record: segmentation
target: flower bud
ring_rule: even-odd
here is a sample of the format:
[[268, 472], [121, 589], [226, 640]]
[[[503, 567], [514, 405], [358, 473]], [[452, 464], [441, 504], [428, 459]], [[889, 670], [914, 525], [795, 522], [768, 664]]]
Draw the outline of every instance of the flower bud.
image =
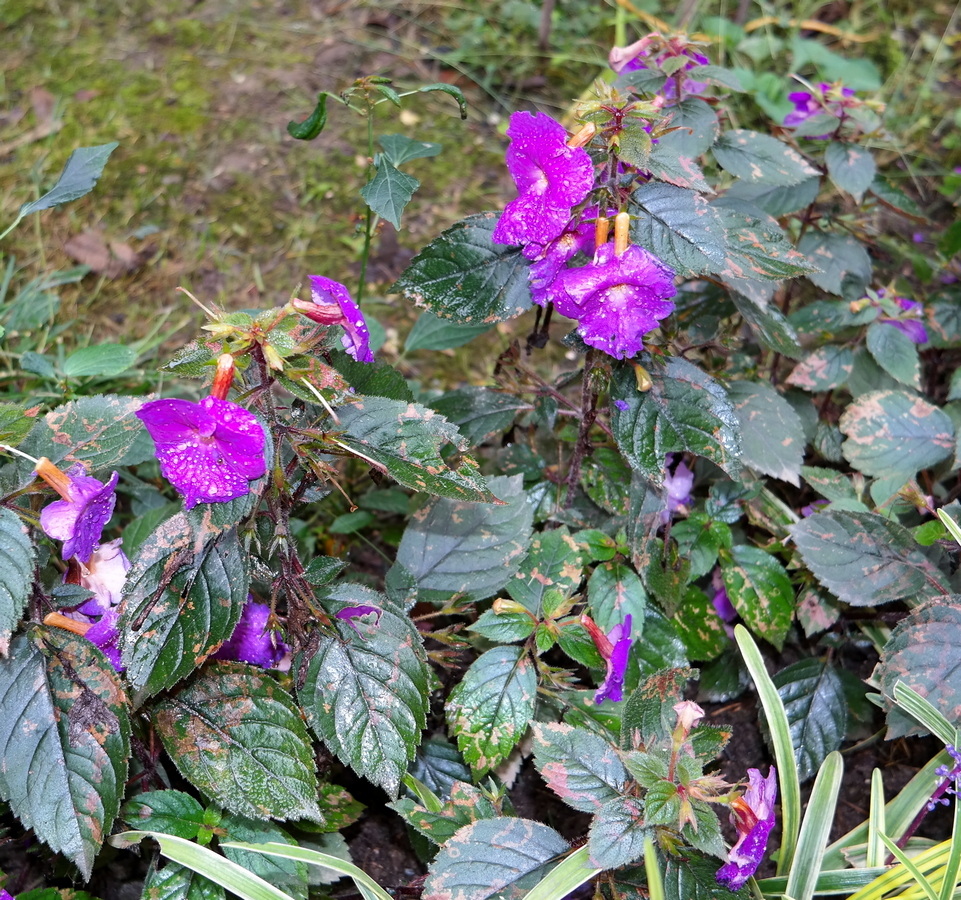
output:
[[529, 611], [521, 604], [511, 599], [505, 598], [496, 598], [492, 605], [492, 611], [497, 615], [501, 615], [511, 613], [529, 614]]
[[615, 223], [614, 227], [615, 231], [615, 255], [620, 256], [625, 252], [630, 243], [630, 215], [626, 212], [620, 212], [615, 217]]
[[71, 490], [71, 478], [56, 466], [46, 457], [42, 457], [37, 460], [35, 474], [41, 478], [65, 500], [69, 502], [73, 502], [73, 496]]
[[232, 355], [228, 353], [219, 355], [210, 395], [219, 400], [226, 400], [233, 382], [235, 367]]
[[592, 123], [586, 123], [571, 137], [567, 140], [567, 146], [571, 148], [576, 148], [583, 147], [590, 143], [596, 133], [596, 126]]

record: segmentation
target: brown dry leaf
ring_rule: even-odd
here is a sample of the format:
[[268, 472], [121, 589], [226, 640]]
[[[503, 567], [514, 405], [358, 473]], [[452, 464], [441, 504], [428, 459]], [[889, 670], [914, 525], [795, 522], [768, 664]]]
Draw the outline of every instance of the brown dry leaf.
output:
[[82, 264], [89, 266], [93, 272], [113, 278], [134, 270], [143, 264], [144, 257], [127, 244], [116, 241], [108, 242], [103, 232], [95, 229], [89, 229], [69, 239], [64, 245], [64, 251], [73, 259]]
[[44, 88], [39, 86], [30, 89], [29, 94], [30, 103], [38, 124], [44, 124], [51, 123], [54, 119], [54, 112], [56, 105], [56, 98], [51, 92]]

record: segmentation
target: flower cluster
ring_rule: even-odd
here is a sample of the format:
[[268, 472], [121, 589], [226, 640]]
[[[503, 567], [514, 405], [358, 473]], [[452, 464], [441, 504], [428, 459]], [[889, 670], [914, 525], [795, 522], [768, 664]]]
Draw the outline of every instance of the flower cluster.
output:
[[673, 103], [684, 97], [704, 93], [708, 83], [677, 75], [709, 64], [708, 57], [694, 49], [684, 35], [664, 36], [657, 33], [652, 33], [625, 47], [613, 47], [609, 55], [609, 65], [616, 74], [647, 69], [663, 70], [670, 75], [664, 85], [659, 98], [665, 105]]
[[[618, 359], [634, 356], [642, 347], [642, 337], [674, 310], [670, 298], [675, 295], [674, 271], [641, 247], [629, 244], [627, 213], [615, 217], [615, 241], [607, 241], [607, 219], [614, 211], [587, 208], [576, 214], [573, 208], [585, 200], [595, 184], [591, 159], [583, 148], [567, 146], [565, 128], [543, 113], [521, 113], [512, 114], [508, 135], [513, 139], [507, 154], [507, 164], [520, 195], [506, 207], [491, 237], [497, 243], [523, 245], [523, 253], [532, 263], [529, 274], [532, 300], [542, 306], [552, 303], [559, 313], [578, 322], [578, 332], [584, 342]], [[590, 257], [585, 265], [570, 265], [581, 257]]]
[[754, 768], [747, 769], [749, 784], [743, 796], [731, 801], [731, 821], [737, 831], [738, 839], [728, 854], [728, 860], [716, 873], [717, 882], [732, 891], [738, 891], [756, 871], [764, 857], [769, 836], [775, 822], [775, 803], [777, 795], [777, 770], [772, 766], [767, 777], [762, 777], [760, 771]]

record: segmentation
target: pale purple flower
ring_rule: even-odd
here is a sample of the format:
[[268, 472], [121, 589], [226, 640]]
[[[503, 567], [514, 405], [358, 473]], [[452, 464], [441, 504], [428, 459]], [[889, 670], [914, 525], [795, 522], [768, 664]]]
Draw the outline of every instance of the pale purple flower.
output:
[[40, 525], [48, 537], [63, 541], [62, 558], [68, 561], [73, 555], [83, 562], [90, 558], [99, 542], [103, 528], [112, 515], [115, 503], [115, 490], [119, 475], [115, 471], [106, 484], [86, 475], [86, 469], [78, 463], [65, 473], [69, 483], [68, 498], [51, 503], [42, 510], [40, 516]]
[[266, 628], [270, 615], [269, 605], [256, 602], [249, 598], [245, 605], [240, 619], [232, 635], [212, 657], [216, 659], [245, 662], [265, 669], [274, 668], [290, 648], [272, 631]]
[[[681, 460], [674, 465], [673, 460], [674, 454], [668, 454], [666, 461], [668, 467], [664, 476], [664, 487], [666, 506], [661, 515], [662, 522], [666, 523], [676, 511], [686, 509], [693, 501], [693, 494], [694, 472]], [[673, 465], [673, 469], [669, 468]]]
[[923, 313], [923, 306], [920, 302], [901, 297], [895, 297], [894, 302], [907, 314], [900, 318], [883, 317], [879, 320], [896, 328], [907, 336], [916, 344], [922, 344], [928, 342], [928, 333], [920, 318]]
[[616, 625], [605, 635], [589, 616], [581, 616], [581, 623], [593, 640], [606, 666], [606, 675], [595, 694], [595, 703], [599, 705], [608, 699], [617, 702], [622, 701], [624, 680], [629, 657], [629, 651], [634, 639], [631, 634], [632, 622], [632, 614], [627, 614], [622, 622]]
[[[826, 115], [841, 119], [849, 107], [860, 105], [860, 101], [850, 100], [856, 95], [853, 89], [836, 86], [823, 82], [811, 91], [799, 91], [789, 93], [788, 98], [794, 105], [795, 109], [785, 117], [784, 123], [785, 127], [795, 127], [817, 115]], [[810, 136], [814, 139], [828, 139], [830, 134]]]
[[354, 302], [345, 286], [331, 279], [312, 275], [310, 279], [313, 299], [309, 302], [296, 299], [291, 302], [293, 306], [313, 321], [326, 325], [340, 325], [344, 330], [342, 344], [347, 354], [357, 361], [365, 363], [374, 363], [374, 357], [370, 347], [370, 334], [364, 317], [360, 309]]
[[728, 853], [728, 861], [716, 872], [716, 881], [733, 892], [739, 890], [756, 871], [764, 857], [769, 836], [775, 822], [775, 803], [777, 795], [777, 770], [772, 766], [767, 777], [762, 777], [758, 769], [752, 768], [747, 770], [749, 785], [743, 796], [731, 801], [731, 821], [737, 830], [738, 840]]
[[335, 613], [335, 618], [346, 621], [348, 625], [356, 631], [358, 631], [357, 627], [352, 620], [353, 618], [371, 614], [375, 615], [375, 621], [379, 622], [382, 611], [375, 606], [364, 604], [348, 606], [341, 609]]
[[545, 113], [516, 112], [511, 116], [507, 134], [511, 142], [506, 154], [506, 164], [520, 195], [507, 205], [491, 236], [494, 243], [505, 244], [547, 244], [563, 232], [569, 221], [572, 207], [584, 200], [594, 185], [594, 167], [589, 155], [583, 147], [567, 147], [567, 130]]
[[167, 399], [148, 402], [137, 412], [154, 441], [162, 473], [183, 496], [187, 510], [202, 502], [225, 502], [246, 495], [250, 489], [250, 481], [265, 475], [264, 433], [259, 421], [252, 413], [229, 401], [207, 397], [198, 403], [179, 399]]
[[617, 359], [632, 357], [642, 349], [642, 336], [657, 327], [659, 321], [673, 312], [674, 304], [670, 299], [676, 294], [673, 270], [643, 248], [632, 244], [620, 255], [615, 254], [614, 244], [608, 243], [598, 248], [592, 262], [584, 266], [563, 270], [555, 280], [554, 305], [561, 314], [579, 321], [578, 332], [586, 344], [602, 350]]
[[100, 545], [86, 563], [78, 562], [72, 563], [65, 580], [79, 585], [93, 592], [94, 596], [79, 606], [77, 611], [87, 616], [97, 616], [102, 615], [120, 602], [122, 589], [131, 564], [121, 548], [121, 538]]

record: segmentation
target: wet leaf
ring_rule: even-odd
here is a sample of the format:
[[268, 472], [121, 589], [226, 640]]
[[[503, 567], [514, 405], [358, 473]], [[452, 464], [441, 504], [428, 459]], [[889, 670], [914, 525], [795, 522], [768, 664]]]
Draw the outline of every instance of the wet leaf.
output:
[[192, 841], [206, 824], [204, 809], [194, 797], [177, 790], [157, 790], [138, 794], [124, 804], [120, 812], [121, 817], [133, 830], [147, 830], [170, 834]]
[[[431, 675], [420, 635], [410, 618], [383, 595], [358, 585], [344, 584], [331, 589], [323, 599], [323, 606], [336, 624], [337, 634], [320, 634], [314, 655], [299, 664], [304, 682], [297, 692], [311, 728], [343, 762], [393, 796], [397, 795], [401, 779], [414, 755], [426, 720]], [[336, 612], [366, 605], [379, 611], [379, 617], [371, 612], [337, 619]]]
[[457, 736], [459, 750], [479, 778], [503, 761], [523, 736], [534, 713], [537, 684], [537, 674], [533, 663], [523, 647], [503, 646], [485, 652], [470, 667], [449, 695], [446, 707], [447, 722], [452, 733]]
[[431, 790], [443, 798], [447, 796], [456, 781], [470, 781], [470, 769], [466, 766], [460, 753], [452, 743], [442, 737], [426, 739], [421, 743], [409, 772]]
[[500, 814], [494, 803], [469, 782], [455, 782], [451, 789], [450, 795], [438, 811], [430, 811], [406, 798], [402, 798], [388, 805], [402, 816], [410, 825], [435, 844], [441, 845], [451, 838], [460, 828], [481, 820], [497, 818]]
[[852, 195], [859, 204], [865, 192], [873, 185], [877, 169], [873, 154], [867, 149], [856, 144], [833, 141], [826, 146], [824, 154], [828, 175], [836, 187]]
[[784, 397], [768, 384], [761, 382], [736, 381], [728, 385], [728, 396], [734, 405], [740, 426], [742, 447], [741, 463], [758, 472], [799, 486], [805, 441], [800, 418]]
[[732, 604], [750, 629], [773, 644], [777, 649], [781, 649], [794, 614], [794, 592], [790, 577], [777, 559], [759, 548], [748, 545], [735, 545], [730, 552], [730, 560], [722, 560], [722, 574], [725, 588]]
[[592, 618], [603, 631], [608, 632], [616, 625], [621, 623], [629, 613], [632, 617], [632, 630], [635, 635], [642, 635], [648, 603], [647, 593], [640, 578], [631, 567], [621, 561], [610, 561], [597, 566], [591, 574], [588, 586], [589, 605]]
[[719, 165], [728, 172], [748, 182], [783, 186], [799, 184], [818, 173], [797, 150], [771, 136], [743, 129], [736, 129], [725, 132], [715, 143], [712, 151]]
[[[295, 900], [306, 900], [308, 892], [308, 867], [306, 863], [277, 856], [270, 856], [239, 848], [226, 846], [222, 849], [225, 856], [284, 892]], [[239, 842], [253, 844], [275, 843], [297, 846], [298, 842], [275, 823], [252, 820], [226, 812], [222, 817], [219, 826], [225, 833], [222, 841]]]
[[920, 390], [920, 364], [918, 347], [911, 338], [891, 323], [876, 321], [869, 326], [866, 338], [866, 346], [878, 365], [899, 382]]
[[475, 447], [494, 437], [500, 438], [510, 427], [518, 413], [531, 410], [531, 404], [509, 394], [476, 386], [470, 386], [449, 391], [431, 400], [429, 405], [457, 427], [465, 439], [467, 447]]
[[591, 865], [598, 868], [613, 869], [639, 861], [643, 856], [645, 838], [652, 834], [652, 829], [645, 827], [643, 812], [643, 801], [636, 797], [620, 796], [607, 802], [595, 816], [590, 826], [588, 844]]
[[736, 892], [720, 888], [715, 876], [722, 862], [714, 857], [705, 857], [693, 852], [686, 852], [683, 859], [668, 857], [662, 859], [659, 854], [659, 862], [662, 867], [662, 877], [664, 889], [664, 900], [716, 900], [720, 897], [730, 900], [748, 900], [752, 895], [750, 887], [745, 886]]
[[832, 390], [845, 384], [853, 370], [854, 358], [852, 350], [847, 347], [828, 345], [817, 349], [804, 358], [792, 371], [786, 380], [788, 384], [813, 393]]
[[12, 640], [8, 657], [0, 661], [0, 754], [0, 793], [22, 824], [77, 866], [85, 879], [89, 878], [98, 852], [116, 817], [125, 788], [130, 750], [130, 727], [126, 699], [118, 678], [106, 658], [92, 643], [63, 631], [38, 627]]
[[162, 869], [158, 869], [155, 863], [151, 865], [144, 882], [142, 900], [225, 900], [225, 889], [192, 870], [173, 862], [168, 862]]
[[312, 744], [299, 711], [292, 698], [274, 680], [251, 665], [218, 661], [210, 663], [183, 688], [157, 703], [153, 721], [166, 750], [184, 777], [230, 812], [258, 819], [320, 819]]
[[765, 347], [783, 355], [790, 359], [799, 359], [803, 354], [795, 329], [776, 307], [757, 304], [739, 292], [736, 288], [731, 295], [731, 300], [751, 328], [759, 342]]
[[517, 571], [507, 585], [507, 591], [511, 598], [522, 604], [532, 613], [539, 617], [543, 617], [545, 610], [545, 596], [549, 591], [566, 598], [574, 592], [582, 580], [584, 563], [581, 550], [565, 526], [557, 529], [536, 534], [531, 541], [528, 552]]
[[35, 550], [26, 528], [20, 518], [10, 509], [0, 507], [0, 659], [8, 653], [11, 634], [24, 613], [31, 592], [33, 581]]

